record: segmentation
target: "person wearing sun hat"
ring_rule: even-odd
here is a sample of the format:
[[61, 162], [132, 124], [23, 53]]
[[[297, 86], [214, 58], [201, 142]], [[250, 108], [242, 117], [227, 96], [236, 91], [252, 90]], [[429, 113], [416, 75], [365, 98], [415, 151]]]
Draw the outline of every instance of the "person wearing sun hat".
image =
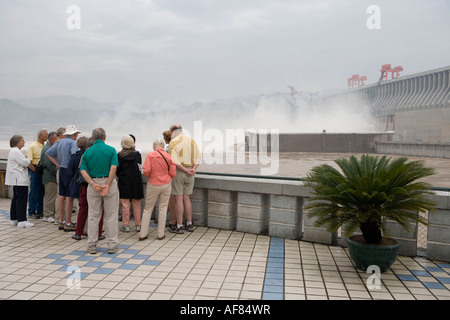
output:
[[71, 220], [72, 216], [73, 200], [70, 195], [70, 179], [68, 173], [68, 165], [72, 155], [80, 149], [76, 146], [76, 141], [79, 133], [81, 133], [74, 124], [66, 127], [65, 137], [56, 144], [51, 147], [46, 153], [49, 159], [56, 165], [59, 170], [59, 187], [58, 196], [59, 226], [59, 230], [70, 231], [75, 231], [75, 227]]

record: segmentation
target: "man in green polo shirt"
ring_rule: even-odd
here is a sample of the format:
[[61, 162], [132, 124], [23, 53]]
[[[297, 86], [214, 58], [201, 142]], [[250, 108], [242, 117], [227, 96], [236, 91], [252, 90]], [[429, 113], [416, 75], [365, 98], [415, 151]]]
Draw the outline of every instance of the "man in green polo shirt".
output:
[[112, 147], [105, 144], [106, 134], [104, 128], [95, 128], [92, 133], [92, 137], [94, 141], [94, 145], [85, 151], [82, 157], [80, 169], [81, 174], [89, 185], [87, 190], [88, 212], [88, 252], [92, 254], [97, 253], [96, 249], [98, 238], [98, 234], [99, 222], [104, 211], [104, 220], [105, 230], [108, 237], [107, 243], [108, 247], [108, 253], [114, 253], [118, 251], [118, 227], [117, 223], [118, 219], [119, 197], [117, 182], [115, 178], [118, 165], [118, 159], [116, 150]]

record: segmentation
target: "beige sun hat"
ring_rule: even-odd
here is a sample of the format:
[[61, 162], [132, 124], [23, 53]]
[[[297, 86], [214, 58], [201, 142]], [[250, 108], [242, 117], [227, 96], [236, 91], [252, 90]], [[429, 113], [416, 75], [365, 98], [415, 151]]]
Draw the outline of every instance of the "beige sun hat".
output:
[[81, 131], [79, 131], [75, 125], [68, 125], [70, 126], [66, 126], [66, 133], [65, 131], [64, 135], [72, 135], [77, 133], [81, 133]]

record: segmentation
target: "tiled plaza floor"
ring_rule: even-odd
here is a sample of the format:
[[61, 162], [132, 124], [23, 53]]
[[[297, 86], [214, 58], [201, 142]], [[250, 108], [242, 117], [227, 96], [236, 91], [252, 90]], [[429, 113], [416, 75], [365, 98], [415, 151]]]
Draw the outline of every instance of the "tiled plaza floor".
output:
[[56, 225], [37, 220], [29, 220], [37, 224], [32, 228], [22, 229], [9, 225], [9, 199], [0, 199], [0, 299], [17, 300], [41, 299], [46, 300], [109, 299], [132, 300], [136, 299], [169, 300], [248, 300], [337, 300], [450, 300], [450, 264], [425, 259], [400, 256], [389, 271], [381, 275], [381, 282], [378, 288], [369, 288], [377, 282], [368, 280], [372, 275], [355, 269], [345, 248], [244, 233], [201, 227], [197, 227], [194, 232], [177, 235], [167, 232], [164, 240], [156, 241], [156, 228], [152, 225], [148, 241], [138, 241], [139, 235], [133, 229], [128, 233], [119, 232], [120, 250], [115, 254], [107, 254], [105, 239], [99, 243], [100, 251], [95, 256], [86, 252], [86, 237], [79, 241], [71, 239], [72, 232], [58, 231]]

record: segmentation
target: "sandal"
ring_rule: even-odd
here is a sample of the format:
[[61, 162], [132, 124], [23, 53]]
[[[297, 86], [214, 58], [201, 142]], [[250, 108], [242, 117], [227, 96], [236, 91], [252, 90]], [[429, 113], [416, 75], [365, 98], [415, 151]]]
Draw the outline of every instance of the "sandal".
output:
[[73, 239], [77, 240], [81, 240], [81, 236], [79, 235], [74, 234], [72, 237]]
[[98, 239], [98, 241], [106, 239], [105, 238], [105, 236], [99, 236]]

